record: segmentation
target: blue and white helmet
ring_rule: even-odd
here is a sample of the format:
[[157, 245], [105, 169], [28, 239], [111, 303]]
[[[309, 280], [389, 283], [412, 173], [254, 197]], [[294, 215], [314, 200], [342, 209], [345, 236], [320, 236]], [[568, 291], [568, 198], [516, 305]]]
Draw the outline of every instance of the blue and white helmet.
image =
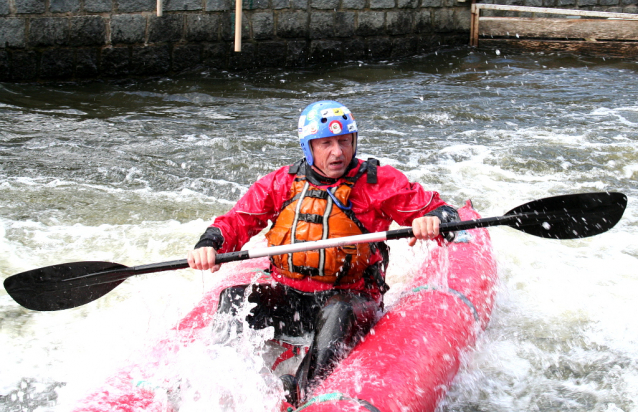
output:
[[298, 132], [300, 144], [308, 164], [313, 166], [314, 160], [310, 144], [310, 140], [354, 133], [354, 156], [356, 156], [356, 148], [358, 131], [356, 123], [349, 109], [340, 103], [334, 101], [327, 100], [309, 104], [303, 111], [300, 116], [298, 126]]

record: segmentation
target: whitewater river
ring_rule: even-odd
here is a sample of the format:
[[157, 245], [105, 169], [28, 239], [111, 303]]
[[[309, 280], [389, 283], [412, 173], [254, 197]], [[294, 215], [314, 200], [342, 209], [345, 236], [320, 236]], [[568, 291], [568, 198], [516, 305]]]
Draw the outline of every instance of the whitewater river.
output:
[[[353, 111], [360, 127], [360, 157], [373, 156], [404, 171], [410, 179], [438, 192], [457, 207], [469, 198], [484, 216], [499, 216], [515, 206], [546, 196], [593, 191], [621, 191], [630, 199], [623, 219], [613, 230], [593, 238], [567, 241], [539, 239], [505, 227], [490, 228], [500, 276], [499, 290], [491, 324], [467, 357], [440, 411], [638, 411], [638, 187], [638, 63], [547, 55], [517, 56], [461, 50], [439, 53], [392, 64], [351, 64], [306, 71], [266, 71], [246, 74], [198, 73], [183, 77], [80, 84], [0, 85], [0, 278], [42, 266], [72, 261], [99, 260], [134, 265], [184, 258], [213, 217], [227, 211], [255, 179], [302, 156], [296, 138], [297, 117], [304, 106], [319, 99], [338, 99]], [[58, 312], [32, 312], [21, 307], [0, 290], [0, 411], [70, 411], [75, 403], [177, 323], [217, 281], [211, 274], [186, 270], [133, 277], [104, 297], [82, 307]], [[235, 353], [211, 361], [202, 350], [198, 371], [176, 364], [177, 371], [211, 390], [182, 411], [224, 410], [216, 394], [232, 398], [237, 411], [272, 411], [278, 393]], [[396, 286], [387, 298], [391, 300], [406, 280], [405, 257], [418, 256], [404, 241], [395, 241], [389, 281]]]

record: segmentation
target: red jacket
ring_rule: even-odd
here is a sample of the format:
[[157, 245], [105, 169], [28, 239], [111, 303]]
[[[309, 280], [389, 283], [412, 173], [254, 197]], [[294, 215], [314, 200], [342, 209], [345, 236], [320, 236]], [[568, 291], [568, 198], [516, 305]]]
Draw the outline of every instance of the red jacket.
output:
[[[419, 183], [410, 183], [404, 174], [391, 166], [379, 166], [377, 170], [377, 183], [373, 184], [367, 183], [365, 175], [357, 181], [352, 190], [349, 199], [352, 203], [352, 210], [369, 232], [387, 231], [393, 220], [402, 226], [410, 226], [413, 220], [445, 205], [437, 192], [424, 190]], [[295, 174], [288, 173], [290, 166], [285, 166], [260, 179], [252, 185], [248, 191], [229, 212], [216, 218], [211, 226], [220, 229], [225, 241], [218, 252], [225, 253], [240, 250], [243, 245], [267, 226], [269, 220], [274, 222], [282, 208], [283, 203], [288, 200], [291, 187]], [[279, 282], [305, 292], [323, 291], [335, 288], [333, 285], [308, 279], [298, 280], [285, 277], [277, 273], [273, 266], [273, 277]], [[335, 286], [340, 289], [364, 290], [365, 284], [362, 279], [355, 283]], [[347, 176], [354, 176], [363, 161], [357, 158], [359, 165], [348, 172]], [[369, 261], [373, 264], [381, 260], [381, 256], [378, 254]], [[337, 183], [326, 187], [341, 184]]]

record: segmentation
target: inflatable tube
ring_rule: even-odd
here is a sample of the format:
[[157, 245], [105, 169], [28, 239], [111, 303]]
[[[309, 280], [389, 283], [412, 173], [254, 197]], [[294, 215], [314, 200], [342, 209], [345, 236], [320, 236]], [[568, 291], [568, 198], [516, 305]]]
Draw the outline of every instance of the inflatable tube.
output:
[[[497, 275], [489, 235], [485, 229], [462, 232], [457, 241], [446, 248], [436, 248], [429, 260], [423, 263], [418, 273], [397, 303], [393, 305], [376, 325], [373, 330], [314, 392], [312, 398], [296, 410], [310, 412], [347, 411], [433, 412], [459, 369], [460, 354], [474, 345], [478, 333], [487, 326], [493, 305]], [[478, 214], [467, 205], [459, 211], [463, 220], [478, 218]], [[438, 279], [445, 278], [440, 273], [448, 273], [447, 287]]]

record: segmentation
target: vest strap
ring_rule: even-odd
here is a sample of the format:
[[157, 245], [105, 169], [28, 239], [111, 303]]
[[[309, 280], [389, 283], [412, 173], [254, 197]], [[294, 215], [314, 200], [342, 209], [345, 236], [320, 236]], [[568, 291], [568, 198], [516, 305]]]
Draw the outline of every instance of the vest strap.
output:
[[304, 159], [301, 159], [290, 166], [289, 169], [288, 173], [291, 174], [297, 174], [302, 163], [303, 163]]
[[304, 221], [309, 223], [322, 224], [324, 219], [322, 215], [312, 214], [308, 214], [300, 213], [298, 218], [300, 221]]
[[[317, 190], [312, 189], [307, 191], [305, 196], [320, 199], [327, 199], [329, 195], [327, 191]], [[300, 198], [300, 194], [301, 193], [297, 194], [292, 198], [283, 203], [282, 208], [283, 209], [293, 202], [299, 199]]]
[[368, 166], [367, 177], [367, 183], [371, 184], [375, 184], [378, 182], [377, 175], [377, 167], [379, 166], [379, 162], [377, 159], [373, 158], [368, 158], [367, 162]]

